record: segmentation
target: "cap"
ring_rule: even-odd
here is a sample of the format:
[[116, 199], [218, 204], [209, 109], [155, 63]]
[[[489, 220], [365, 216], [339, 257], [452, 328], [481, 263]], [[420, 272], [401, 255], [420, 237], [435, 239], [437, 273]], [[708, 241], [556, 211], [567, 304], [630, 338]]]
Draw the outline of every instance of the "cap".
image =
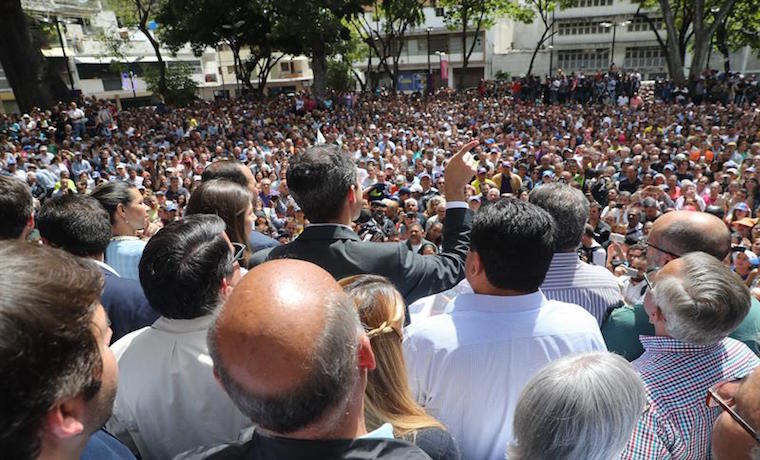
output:
[[422, 189], [421, 185], [417, 184], [413, 184], [410, 188], [411, 193], [422, 193], [423, 190]]
[[728, 161], [723, 164], [724, 169], [725, 168], [738, 168], [739, 165], [735, 162], [731, 160]]
[[420, 180], [424, 178], [432, 179], [432, 178], [429, 173], [425, 172], [423, 172], [423, 173], [419, 175]]
[[542, 173], [542, 177], [548, 177], [546, 176], [553, 177], [554, 177], [554, 172], [550, 170], [546, 170]]
[[674, 171], [675, 171], [675, 166], [672, 164], [669, 163], [665, 165], [663, 169], [665, 170]]
[[734, 208], [734, 210], [741, 210], [749, 213], [750, 209], [746, 202], [741, 202], [737, 204], [736, 204]]
[[406, 187], [402, 187], [398, 190], [398, 194], [411, 194], [411, 192], [410, 188]]
[[485, 174], [487, 171], [485, 167], [481, 167], [477, 169], [477, 174]]
[[175, 202], [171, 201], [166, 201], [164, 205], [165, 209], [169, 212], [172, 212], [177, 211], [177, 206]]
[[478, 195], [473, 195], [468, 198], [468, 201], [475, 201], [479, 202], [481, 201], [481, 197]]

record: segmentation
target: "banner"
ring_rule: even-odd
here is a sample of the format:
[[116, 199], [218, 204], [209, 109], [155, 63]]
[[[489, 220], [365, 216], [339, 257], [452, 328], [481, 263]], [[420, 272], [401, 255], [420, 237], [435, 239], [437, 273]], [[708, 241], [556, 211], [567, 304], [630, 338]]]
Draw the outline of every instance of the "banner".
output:
[[441, 77], [442, 80], [447, 80], [448, 78], [448, 58], [446, 54], [445, 53], [441, 53], [440, 57]]
[[131, 91], [132, 89], [132, 80], [130, 77], [130, 73], [128, 72], [122, 72], [121, 75], [121, 89], [124, 91]]

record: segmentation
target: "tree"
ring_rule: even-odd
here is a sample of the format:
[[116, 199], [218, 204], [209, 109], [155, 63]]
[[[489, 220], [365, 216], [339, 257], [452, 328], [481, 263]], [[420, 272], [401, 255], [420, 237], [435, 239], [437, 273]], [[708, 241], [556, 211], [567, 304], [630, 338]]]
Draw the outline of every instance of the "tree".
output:
[[[459, 74], [457, 86], [461, 89], [464, 84], [464, 77], [472, 54], [481, 32], [491, 27], [499, 17], [510, 17], [521, 22], [530, 22], [534, 11], [514, 0], [442, 0], [437, 4], [445, 9], [444, 20], [448, 28], [452, 30], [461, 29], [462, 67]], [[472, 40], [468, 47], [467, 38], [472, 33]]]
[[[191, 78], [192, 72], [189, 66], [182, 64], [169, 66], [165, 73], [165, 87], [163, 96], [167, 104], [181, 106], [187, 105], [194, 101], [196, 97], [197, 83]], [[144, 69], [144, 78], [147, 84], [149, 90], [155, 93], [159, 93], [159, 88], [160, 72], [153, 66], [146, 66]]]
[[733, 10], [717, 28], [715, 36], [715, 41], [718, 51], [722, 54], [724, 62], [724, 71], [730, 71], [730, 67], [729, 52], [738, 50], [744, 46], [748, 46], [755, 50], [760, 49], [760, 10], [753, 0], [737, 0]]
[[3, 32], [0, 36], [0, 60], [10, 85], [13, 90], [17, 104], [22, 111], [29, 111], [34, 107], [46, 108], [52, 106], [57, 100], [67, 100], [69, 96], [68, 89], [51, 62], [44, 58], [40, 50], [40, 37], [33, 29], [34, 21], [23, 13], [20, 0], [0, 0], [0, 28]]
[[351, 73], [351, 65], [345, 61], [331, 60], [328, 62], [327, 73], [327, 88], [338, 92], [349, 91], [355, 89], [356, 81]]
[[423, 23], [425, 18], [423, 8], [426, 4], [426, 0], [381, 0], [376, 3], [376, 8], [373, 19], [374, 25], [367, 18], [367, 13], [354, 16], [352, 23], [364, 40], [381, 59], [377, 66], [383, 68], [392, 79], [392, 90], [396, 91], [399, 69], [399, 63], [404, 46], [407, 32]]
[[[531, 76], [535, 59], [539, 51], [549, 39], [555, 35], [554, 26], [555, 21], [553, 12], [558, 6], [556, 2], [552, 0], [526, 0], [525, 6], [531, 9], [534, 15], [538, 17], [543, 26], [543, 31], [537, 42], [531, 57], [530, 63], [526, 75]], [[526, 22], [531, 23], [534, 17], [532, 17]]]
[[162, 3], [168, 0], [111, 0], [111, 5], [123, 24], [127, 26], [134, 26], [145, 35], [154, 51], [158, 65], [158, 78], [156, 88], [156, 93], [166, 97], [167, 88], [166, 83], [166, 68], [161, 51], [159, 42], [150, 29], [155, 29], [155, 18], [159, 11], [162, 7]]
[[369, 0], [303, 0], [301, 1], [278, 2], [279, 19], [275, 25], [276, 33], [283, 38], [283, 51], [292, 54], [308, 54], [311, 58], [314, 77], [312, 88], [314, 95], [320, 98], [325, 94], [327, 73], [327, 58], [334, 55], [340, 48], [343, 42], [350, 39], [350, 31], [344, 21], [353, 19], [357, 15], [362, 13], [364, 6], [369, 5]]

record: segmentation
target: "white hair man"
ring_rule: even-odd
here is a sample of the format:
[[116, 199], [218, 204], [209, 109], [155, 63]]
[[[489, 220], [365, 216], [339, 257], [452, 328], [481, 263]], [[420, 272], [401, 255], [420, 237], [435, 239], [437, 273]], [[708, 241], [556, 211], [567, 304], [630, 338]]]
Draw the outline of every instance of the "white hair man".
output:
[[614, 458], [622, 452], [646, 404], [646, 393], [641, 378], [625, 359], [613, 353], [601, 352], [591, 352], [564, 357], [550, 363], [540, 370], [526, 385], [515, 410], [514, 429], [515, 440], [508, 450], [508, 459], [515, 460], [563, 459], [568, 460], [607, 460]]
[[749, 312], [750, 300], [749, 291], [740, 278], [714, 257], [702, 252], [693, 252], [670, 262], [648, 281], [650, 285], [644, 301], [644, 307], [655, 330], [655, 336], [640, 336], [645, 352], [633, 364], [641, 375], [646, 387], [650, 408], [642, 415], [621, 459], [658, 459], [665, 458], [696, 459], [709, 458], [712, 426], [720, 413], [719, 409], [706, 406], [705, 401], [705, 389], [720, 382], [746, 376], [760, 361], [745, 344], [727, 337]]

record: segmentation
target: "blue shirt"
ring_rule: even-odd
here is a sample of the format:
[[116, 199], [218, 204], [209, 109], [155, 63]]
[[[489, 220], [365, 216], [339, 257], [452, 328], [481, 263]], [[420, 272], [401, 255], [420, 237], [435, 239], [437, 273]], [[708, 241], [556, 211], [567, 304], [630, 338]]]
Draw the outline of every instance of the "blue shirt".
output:
[[146, 242], [136, 237], [120, 237], [113, 237], [106, 250], [105, 257], [105, 262], [111, 267], [123, 278], [135, 280], [139, 282], [139, 264]]

